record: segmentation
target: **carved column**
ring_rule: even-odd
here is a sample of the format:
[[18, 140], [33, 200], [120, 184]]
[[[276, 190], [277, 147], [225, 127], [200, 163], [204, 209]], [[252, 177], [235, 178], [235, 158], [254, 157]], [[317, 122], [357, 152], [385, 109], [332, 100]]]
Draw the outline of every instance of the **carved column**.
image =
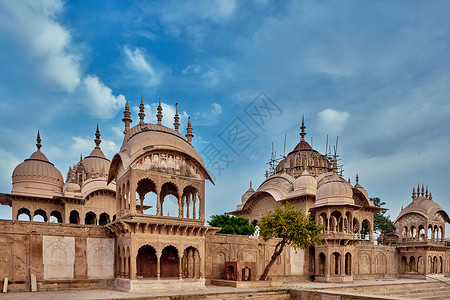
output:
[[191, 194], [187, 194], [186, 197], [186, 218], [189, 218], [190, 216], [189, 212], [189, 208], [190, 202]]
[[179, 256], [179, 279], [180, 281], [183, 277], [182, 264], [182, 256]]
[[193, 208], [193, 213], [192, 218], [194, 218], [195, 220], [196, 216], [196, 204], [197, 196], [196, 198], [197, 194], [195, 193], [192, 194]]
[[136, 255], [134, 254], [136, 253], [135, 248], [133, 244], [131, 244], [130, 247], [130, 255], [129, 253], [130, 261], [130, 278], [131, 280], [135, 280], [137, 275]]
[[161, 253], [159, 251], [156, 253], [157, 257], [157, 279], [160, 280], [161, 269], [160, 262], [161, 257]]
[[345, 251], [343, 251], [343, 254], [342, 252], [340, 258], [341, 260], [340, 273], [339, 272], [340, 276], [346, 275], [345, 272]]
[[159, 191], [157, 194], [157, 200], [156, 215], [160, 216], [161, 214], [161, 194]]

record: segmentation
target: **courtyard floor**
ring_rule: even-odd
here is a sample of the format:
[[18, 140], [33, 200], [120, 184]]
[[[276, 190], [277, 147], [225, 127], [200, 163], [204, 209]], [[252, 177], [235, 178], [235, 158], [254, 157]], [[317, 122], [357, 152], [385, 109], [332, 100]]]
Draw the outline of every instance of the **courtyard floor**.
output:
[[[383, 280], [360, 280], [349, 283], [325, 283], [307, 282], [289, 283], [277, 288], [260, 288], [256, 289], [248, 288], [242, 288], [224, 287], [211, 285], [207, 285], [204, 289], [194, 290], [160, 291], [149, 293], [129, 293], [116, 290], [103, 289], [87, 290], [42, 291], [40, 292], [20, 292], [0, 293], [0, 299], [6, 299], [17, 300], [21, 299], [28, 300], [38, 300], [61, 299], [68, 300], [77, 299], [143, 299], [149, 297], [179, 296], [198, 295], [221, 293], [229, 293], [231, 294], [243, 292], [249, 293], [257, 291], [265, 291], [285, 289], [304, 290], [324, 290], [342, 287], [350, 288], [354, 286], [355, 290], [359, 286], [372, 286], [393, 284], [397, 285], [426, 282], [431, 282], [431, 280], [403, 279], [387, 279]], [[395, 297], [391, 299], [399, 299]]]

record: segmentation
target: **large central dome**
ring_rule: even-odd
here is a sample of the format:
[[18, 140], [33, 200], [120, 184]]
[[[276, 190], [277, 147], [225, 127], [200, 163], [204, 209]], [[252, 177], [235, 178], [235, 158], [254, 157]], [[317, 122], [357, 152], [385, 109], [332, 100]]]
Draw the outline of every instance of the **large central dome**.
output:
[[158, 124], [149, 124], [144, 122], [143, 104], [141, 100], [140, 114], [140, 123], [133, 127], [129, 128], [131, 122], [128, 101], [124, 114], [125, 132], [124, 140], [119, 152], [114, 156], [112, 160], [108, 178], [108, 182], [112, 181], [119, 173], [125, 172], [130, 168], [133, 163], [141, 163], [136, 161], [146, 153], [156, 152], [164, 150], [173, 153], [179, 157], [187, 158], [193, 162], [202, 172], [206, 179], [213, 180], [206, 170], [204, 162], [200, 155], [192, 145], [192, 137], [193, 137], [190, 119], [188, 121], [188, 125], [186, 139], [178, 132], [179, 124], [178, 111], [175, 116], [175, 130], [162, 125], [162, 115], [158, 110]]
[[306, 169], [310, 175], [314, 176], [333, 171], [330, 163], [326, 156], [321, 154], [317, 151], [312, 148], [304, 138], [305, 134], [306, 135], [304, 122], [304, 118], [302, 118], [301, 134], [301, 140], [294, 149], [284, 159], [280, 161], [275, 170], [276, 173], [284, 172], [290, 175], [295, 178], [298, 178]]

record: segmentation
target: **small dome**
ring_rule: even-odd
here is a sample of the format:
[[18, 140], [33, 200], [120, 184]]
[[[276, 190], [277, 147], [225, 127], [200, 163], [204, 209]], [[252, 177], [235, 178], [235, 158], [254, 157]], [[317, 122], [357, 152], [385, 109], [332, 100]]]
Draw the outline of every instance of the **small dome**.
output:
[[419, 214], [425, 217], [429, 221], [433, 220], [434, 217], [436, 217], [436, 214], [441, 214], [443, 222], [449, 222], [450, 224], [450, 219], [446, 212], [435, 202], [432, 199], [431, 192], [428, 196], [428, 190], [426, 194], [423, 193], [423, 186], [422, 189], [422, 194], [419, 194], [419, 189], [418, 190], [417, 197], [413, 191], [413, 201], [400, 212], [398, 216], [395, 220], [394, 223], [398, 222], [402, 217], [408, 214], [414, 213]]
[[300, 190], [303, 189], [310, 189], [316, 191], [317, 189], [317, 181], [313, 176], [309, 174], [307, 170], [305, 170], [298, 178], [294, 180], [293, 185], [294, 191]]
[[33, 153], [30, 157], [16, 167], [13, 172], [12, 177], [12, 194], [16, 194], [36, 196], [52, 197], [56, 195], [61, 195], [64, 182], [62, 175], [58, 169], [54, 166], [40, 150], [41, 146], [41, 140], [38, 131], [37, 145], [37, 151]]
[[252, 183], [250, 181], [250, 185], [249, 189], [245, 192], [241, 198], [241, 203], [243, 204], [249, 199], [251, 195], [255, 192], [252, 187]]
[[353, 192], [350, 184], [336, 174], [334, 172], [332, 175], [324, 179], [324, 183], [318, 188], [316, 195], [316, 201], [315, 206], [331, 205], [335, 205], [354, 204], [353, 196]]
[[368, 198], [368, 194], [367, 190], [364, 189], [359, 183], [359, 175], [357, 175], [356, 178], [356, 183], [354, 187], [356, 189], [362, 193], [366, 198], [366, 199], [370, 199]]
[[86, 173], [86, 179], [95, 178], [107, 178], [110, 165], [110, 161], [106, 158], [100, 147], [101, 140], [100, 139], [100, 134], [98, 125], [97, 123], [97, 128], [94, 141], [96, 145], [92, 152], [91, 152], [89, 156], [85, 157], [84, 159], [80, 159], [80, 162], [75, 166], [76, 173]]
[[63, 193], [69, 192], [73, 193], [77, 192], [81, 192], [81, 187], [75, 182], [66, 182], [63, 187]]

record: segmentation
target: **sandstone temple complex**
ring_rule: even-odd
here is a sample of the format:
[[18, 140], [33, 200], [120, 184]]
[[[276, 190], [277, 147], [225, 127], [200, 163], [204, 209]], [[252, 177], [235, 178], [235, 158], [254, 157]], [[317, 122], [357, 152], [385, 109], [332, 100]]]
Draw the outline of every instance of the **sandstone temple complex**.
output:
[[[38, 290], [77, 288], [112, 287], [126, 291], [145, 291], [169, 289], [198, 289], [213, 279], [229, 277], [224, 267], [251, 266], [251, 275], [243, 269], [243, 280], [259, 278], [274, 250], [276, 238], [265, 242], [257, 236], [243, 236], [219, 234], [220, 228], [205, 226], [205, 207], [208, 203], [204, 182], [212, 180], [202, 158], [192, 144], [193, 130], [189, 119], [185, 136], [180, 133], [179, 114], [175, 114], [173, 128], [163, 126], [161, 102], [157, 108], [157, 124], [144, 123], [144, 105], [141, 99], [137, 125], [133, 126], [128, 101], [124, 113], [124, 137], [119, 152], [109, 160], [101, 150], [100, 132], [97, 125], [92, 153], [75, 163], [69, 161], [66, 179], [45, 155], [45, 143], [37, 132], [36, 151], [13, 170], [11, 193], [0, 194], [0, 204], [12, 207], [12, 220], [0, 220], [0, 280], [8, 278], [10, 290], [30, 290], [31, 278], [36, 278]], [[401, 211], [395, 222], [396, 232], [382, 235], [375, 244], [373, 230], [374, 214], [384, 208], [376, 207], [357, 177], [354, 186], [338, 172], [337, 159], [322, 154], [312, 148], [305, 139], [306, 128], [302, 120], [299, 143], [276, 167], [255, 190], [251, 187], [243, 194], [241, 202], [231, 214], [248, 218], [255, 225], [260, 217], [268, 211], [288, 201], [325, 227], [320, 236], [322, 244], [305, 250], [285, 249], [270, 271], [269, 277], [281, 281], [349, 282], [358, 279], [408, 277], [412, 278], [443, 277], [450, 274], [450, 250], [445, 239], [445, 224], [450, 221], [449, 217], [433, 199], [430, 191], [423, 186], [413, 187], [411, 203]], [[166, 214], [168, 204], [178, 208]]]

